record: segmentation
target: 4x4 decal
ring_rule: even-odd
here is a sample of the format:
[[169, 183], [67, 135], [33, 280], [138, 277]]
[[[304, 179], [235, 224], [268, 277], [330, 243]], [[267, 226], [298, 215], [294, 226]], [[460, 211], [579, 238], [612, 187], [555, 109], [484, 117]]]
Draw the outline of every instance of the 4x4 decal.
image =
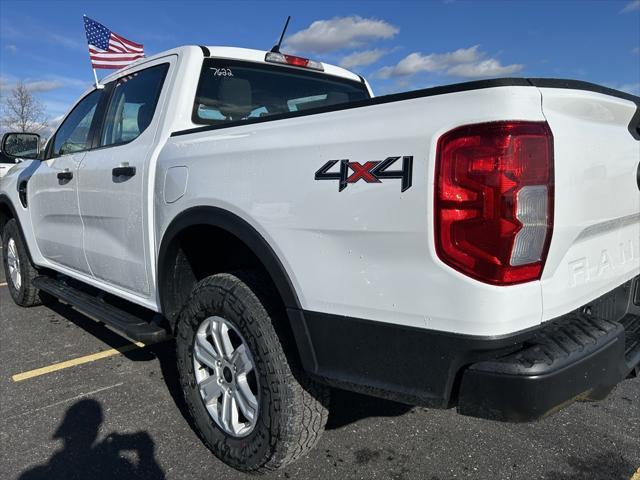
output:
[[[351, 162], [348, 160], [331, 160], [324, 164], [315, 174], [315, 180], [339, 180], [339, 192], [343, 191], [350, 183], [355, 183], [362, 180], [368, 183], [380, 183], [384, 179], [401, 179], [401, 191], [403, 192], [412, 186], [412, 174], [413, 156], [398, 157], [388, 157], [384, 160], [380, 161], [369, 161], [362, 164], [358, 162]], [[388, 170], [399, 158], [402, 158], [402, 170]], [[328, 171], [340, 161], [340, 170], [337, 172], [328, 172]]]

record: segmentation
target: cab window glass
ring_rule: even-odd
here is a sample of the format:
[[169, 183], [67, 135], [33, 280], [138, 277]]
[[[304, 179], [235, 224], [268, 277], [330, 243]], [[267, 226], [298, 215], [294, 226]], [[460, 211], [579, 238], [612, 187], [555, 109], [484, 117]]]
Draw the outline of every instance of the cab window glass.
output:
[[369, 99], [369, 92], [363, 83], [326, 74], [285, 66], [216, 59], [204, 59], [193, 109], [193, 122], [200, 124], [216, 125], [295, 112], [299, 112]]
[[77, 105], [60, 126], [55, 136], [53, 148], [53, 156], [58, 156], [82, 151], [91, 148], [91, 140], [89, 137], [91, 126], [97, 106], [102, 94], [102, 90], [94, 90]]
[[139, 136], [151, 123], [165, 76], [168, 68], [168, 64], [164, 64], [146, 69], [121, 78], [117, 80], [110, 100], [101, 139], [101, 146], [115, 145], [130, 142]]

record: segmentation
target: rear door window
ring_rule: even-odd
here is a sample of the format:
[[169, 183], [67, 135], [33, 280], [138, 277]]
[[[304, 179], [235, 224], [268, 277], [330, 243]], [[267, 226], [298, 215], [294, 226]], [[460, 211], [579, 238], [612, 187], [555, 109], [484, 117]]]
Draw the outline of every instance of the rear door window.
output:
[[113, 88], [102, 133], [100, 146], [118, 145], [132, 141], [140, 135], [149, 125], [153, 118], [157, 103], [168, 68], [168, 64], [160, 64], [128, 75], [117, 80]]
[[284, 66], [216, 59], [204, 59], [193, 111], [193, 119], [194, 123], [216, 125], [282, 114], [316, 109], [370, 98], [368, 91], [363, 83], [320, 73]]

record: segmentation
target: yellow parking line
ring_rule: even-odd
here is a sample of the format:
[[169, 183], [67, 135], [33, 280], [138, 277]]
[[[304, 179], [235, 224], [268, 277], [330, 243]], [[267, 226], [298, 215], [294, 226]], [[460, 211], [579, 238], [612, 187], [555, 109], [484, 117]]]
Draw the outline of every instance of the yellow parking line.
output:
[[138, 342], [125, 345], [124, 346], [99, 352], [58, 363], [21, 373], [12, 376], [12, 381], [17, 382], [43, 375], [64, 369], [106, 358], [139, 348], [145, 347], [145, 344]]
[[640, 480], [640, 469], [639, 467], [633, 476], [632, 476], [630, 480]]

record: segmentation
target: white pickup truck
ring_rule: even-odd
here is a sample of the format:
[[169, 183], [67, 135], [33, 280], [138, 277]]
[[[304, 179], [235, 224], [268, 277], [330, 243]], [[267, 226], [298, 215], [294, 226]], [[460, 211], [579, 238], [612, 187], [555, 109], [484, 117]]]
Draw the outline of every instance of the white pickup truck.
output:
[[[503, 421], [531, 421], [576, 401], [602, 399], [623, 379], [638, 374], [640, 351], [640, 97], [577, 81], [513, 78], [471, 82], [374, 98], [366, 80], [339, 67], [279, 53], [234, 48], [187, 46], [143, 59], [104, 79], [103, 86], [84, 93], [38, 157], [12, 166], [0, 183], [0, 222], [8, 287], [15, 302], [24, 307], [59, 299], [134, 340], [150, 343], [175, 336], [181, 383], [195, 426], [204, 442], [223, 462], [245, 471], [273, 470], [295, 460], [314, 446], [327, 418], [330, 386], [436, 408], [456, 407], [461, 414]], [[27, 134], [8, 134], [4, 153], [24, 157], [16, 145], [34, 143]]]

